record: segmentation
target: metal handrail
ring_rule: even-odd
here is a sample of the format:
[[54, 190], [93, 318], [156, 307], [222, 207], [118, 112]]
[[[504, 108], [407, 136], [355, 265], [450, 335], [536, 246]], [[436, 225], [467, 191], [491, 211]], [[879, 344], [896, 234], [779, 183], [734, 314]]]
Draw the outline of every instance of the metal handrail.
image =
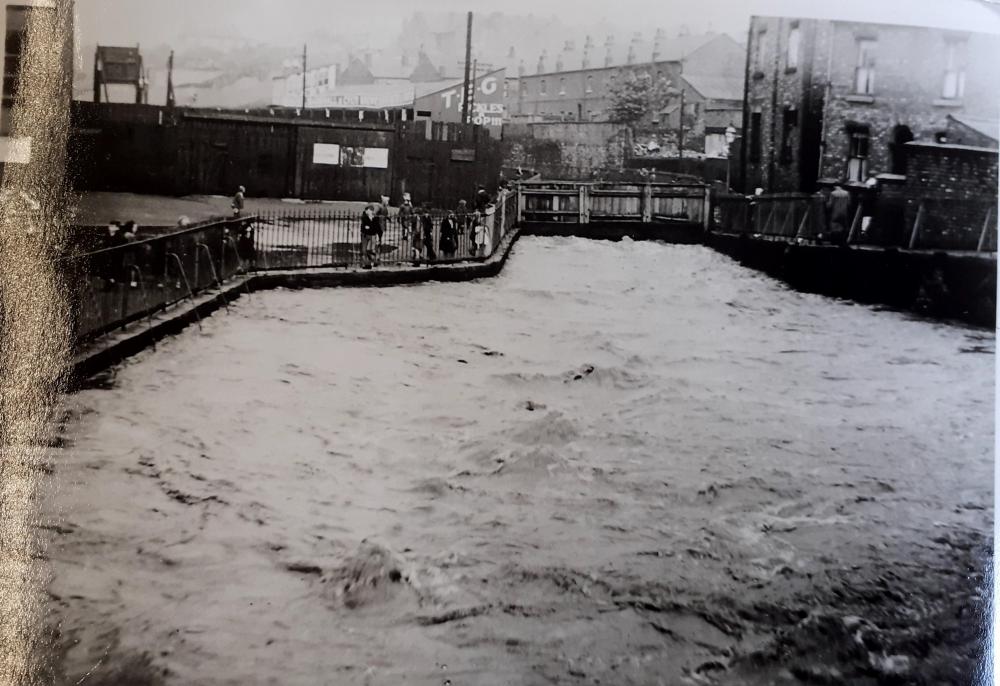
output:
[[[234, 252], [237, 258], [238, 263], [241, 264], [243, 260], [239, 253], [238, 246], [232, 236], [226, 236], [223, 241], [223, 256], [224, 254], [226, 244], [231, 245]], [[245, 290], [248, 296], [251, 294], [248, 284], [248, 280], [244, 279], [243, 284]], [[239, 274], [239, 267], [237, 272]]]
[[[190, 297], [193, 302], [194, 298], [194, 294], [187, 277], [180, 258], [176, 253], [172, 252], [166, 254], [168, 258], [172, 257], [175, 261], [186, 286]], [[202, 329], [200, 313], [199, 315], [196, 307], [194, 311], [199, 329], [200, 332]]]
[[209, 266], [211, 271], [214, 282], [218, 286], [220, 295], [223, 301], [227, 314], [229, 311], [228, 302], [223, 291], [222, 284], [215, 267], [209, 247], [204, 242], [199, 242], [195, 244], [196, 249], [201, 248], [206, 252]]
[[148, 319], [151, 324], [152, 320], [152, 310], [150, 306], [149, 301], [144, 282], [142, 272], [137, 265], [129, 265], [130, 275], [134, 276], [134, 282], [138, 284], [142, 297], [143, 305], [148, 313]]

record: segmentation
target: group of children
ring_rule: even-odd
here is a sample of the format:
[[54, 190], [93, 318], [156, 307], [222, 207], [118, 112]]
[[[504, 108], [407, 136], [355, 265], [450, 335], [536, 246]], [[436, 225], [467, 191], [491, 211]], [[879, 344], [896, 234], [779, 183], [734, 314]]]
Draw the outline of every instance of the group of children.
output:
[[[406, 256], [416, 265], [422, 262], [433, 262], [441, 258], [447, 260], [456, 259], [461, 242], [461, 237], [467, 234], [469, 242], [469, 255], [473, 257], [487, 257], [491, 252], [495, 206], [486, 191], [481, 186], [477, 194], [475, 207], [471, 212], [466, 201], [460, 200], [457, 208], [443, 216], [435, 236], [435, 222], [427, 203], [416, 208], [409, 193], [405, 193], [397, 217], [401, 230], [399, 250], [401, 256]], [[380, 245], [389, 221], [388, 198], [383, 196], [381, 202], [368, 204], [363, 212], [361, 225], [362, 247], [362, 266], [367, 270], [380, 263]]]

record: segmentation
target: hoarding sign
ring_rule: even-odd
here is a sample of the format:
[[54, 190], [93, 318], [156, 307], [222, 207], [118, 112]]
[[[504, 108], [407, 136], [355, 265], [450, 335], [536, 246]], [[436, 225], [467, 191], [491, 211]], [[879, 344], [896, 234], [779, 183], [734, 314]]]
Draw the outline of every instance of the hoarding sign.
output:
[[340, 162], [343, 166], [352, 167], [377, 168], [383, 169], [388, 168], [388, 148], [376, 148], [357, 146], [349, 147], [345, 146], [340, 148]]
[[313, 164], [317, 164], [340, 165], [340, 146], [336, 144], [315, 143], [313, 147]]

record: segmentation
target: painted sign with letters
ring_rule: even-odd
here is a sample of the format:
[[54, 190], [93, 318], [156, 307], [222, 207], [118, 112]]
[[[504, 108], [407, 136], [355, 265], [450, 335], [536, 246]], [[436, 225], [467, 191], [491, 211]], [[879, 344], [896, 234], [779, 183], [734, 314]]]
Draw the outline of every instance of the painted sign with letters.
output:
[[[472, 104], [472, 123], [484, 126], [495, 136], [499, 136], [505, 115], [503, 94], [505, 79], [505, 69], [500, 69], [483, 75], [475, 80]], [[453, 86], [418, 98], [415, 102], [415, 110], [430, 112], [430, 120], [454, 123], [461, 122], [463, 95], [463, 85], [459, 82]]]

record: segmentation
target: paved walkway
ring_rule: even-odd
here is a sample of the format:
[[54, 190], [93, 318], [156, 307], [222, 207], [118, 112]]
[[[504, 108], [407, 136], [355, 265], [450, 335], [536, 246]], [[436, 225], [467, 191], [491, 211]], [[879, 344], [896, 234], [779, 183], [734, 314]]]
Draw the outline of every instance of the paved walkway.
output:
[[[75, 210], [75, 224], [103, 226], [112, 221], [135, 221], [142, 227], [174, 227], [181, 216], [186, 216], [193, 222], [230, 216], [231, 198], [220, 196], [196, 196], [174, 197], [111, 192], [91, 192], [80, 195]], [[367, 202], [361, 201], [327, 201], [306, 203], [302, 201], [250, 197], [246, 199], [244, 213], [274, 212], [284, 210], [292, 211], [307, 208], [327, 208], [331, 210], [354, 210], [361, 212]]]

